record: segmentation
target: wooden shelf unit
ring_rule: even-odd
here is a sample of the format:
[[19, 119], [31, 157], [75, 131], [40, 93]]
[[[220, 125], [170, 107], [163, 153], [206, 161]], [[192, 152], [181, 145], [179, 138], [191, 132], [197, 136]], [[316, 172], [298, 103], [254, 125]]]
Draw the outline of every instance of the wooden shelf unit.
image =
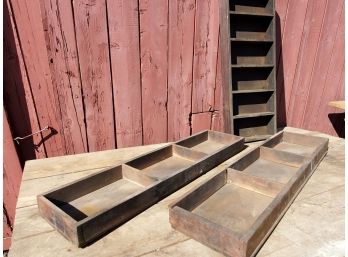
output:
[[228, 89], [228, 94], [231, 99], [226, 99], [228, 110], [228, 121], [232, 125], [226, 129], [233, 134], [245, 137], [247, 141], [253, 141], [265, 139], [276, 132], [276, 75], [275, 66], [276, 62], [275, 21], [275, 15], [274, 0], [222, 0], [221, 39], [223, 49], [221, 50], [226, 59], [222, 61], [223, 69], [223, 75], [226, 76], [224, 83]]

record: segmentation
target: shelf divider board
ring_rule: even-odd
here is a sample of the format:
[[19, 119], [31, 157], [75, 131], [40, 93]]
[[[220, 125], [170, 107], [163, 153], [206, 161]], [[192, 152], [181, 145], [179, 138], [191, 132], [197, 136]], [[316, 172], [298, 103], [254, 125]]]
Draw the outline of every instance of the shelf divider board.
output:
[[[276, 132], [276, 112], [276, 52], [275, 15], [274, 0], [220, 0], [220, 34], [222, 65], [224, 95], [228, 95], [230, 99], [224, 99], [225, 102], [224, 117], [228, 116], [228, 121], [230, 121], [230, 127], [225, 127], [225, 131], [237, 135], [245, 137], [246, 142], [255, 141], [265, 139]], [[265, 93], [270, 93], [272, 96], [267, 104], [269, 110], [264, 110], [262, 105], [256, 103], [254, 107], [248, 105], [248, 113], [236, 113], [236, 108], [241, 108], [239, 99], [247, 99], [249, 94], [254, 97], [259, 93], [261, 98]], [[244, 118], [251, 118], [244, 121], [240, 120]], [[274, 117], [269, 118], [270, 114]]]
[[106, 233], [127, 221], [162, 199], [221, 163], [245, 149], [244, 138], [234, 135], [211, 131], [203, 131], [187, 138], [139, 156], [120, 165], [106, 169], [58, 188], [37, 196], [38, 207], [40, 215], [55, 229], [76, 246], [83, 247], [92, 242]]
[[328, 151], [328, 139], [281, 131], [266, 141], [262, 145], [243, 155], [223, 171], [192, 189], [169, 207], [169, 219], [173, 228], [198, 241], [228, 256], [243, 257], [250, 257], [255, 255], [278, 223], [315, 170]]

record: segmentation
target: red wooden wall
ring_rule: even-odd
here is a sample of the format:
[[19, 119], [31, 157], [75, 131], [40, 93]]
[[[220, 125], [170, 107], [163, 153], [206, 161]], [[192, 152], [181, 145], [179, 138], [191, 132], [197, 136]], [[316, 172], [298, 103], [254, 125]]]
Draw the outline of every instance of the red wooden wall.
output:
[[[51, 129], [10, 147], [8, 142], [5, 146], [5, 153], [11, 155], [17, 150], [20, 162], [22, 166], [25, 160], [177, 140], [203, 129], [223, 130], [221, 69], [219, 56], [219, 0], [21, 0], [4, 0], [4, 103], [12, 136], [24, 136], [47, 126]], [[327, 106], [328, 101], [344, 99], [344, 0], [276, 0], [278, 48], [277, 52], [278, 122], [280, 126], [288, 125], [337, 135], [335, 122], [341, 117], [334, 115], [338, 110]], [[9, 218], [6, 224], [12, 225], [14, 200], [12, 206], [5, 209]], [[13, 188], [16, 192], [20, 181], [18, 175]], [[6, 195], [17, 196], [15, 191]], [[8, 140], [11, 134], [7, 133]]]

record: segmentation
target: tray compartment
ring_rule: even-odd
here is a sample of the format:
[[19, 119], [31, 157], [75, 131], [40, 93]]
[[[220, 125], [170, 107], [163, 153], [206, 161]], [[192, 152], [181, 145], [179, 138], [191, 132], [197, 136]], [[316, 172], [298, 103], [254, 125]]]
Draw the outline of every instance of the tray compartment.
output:
[[163, 180], [163, 179], [167, 178], [177, 172], [185, 169], [193, 165], [197, 161], [207, 156], [206, 154], [200, 152], [196, 152], [189, 149], [186, 149], [177, 145], [171, 145], [151, 153], [140, 157], [126, 163], [128, 165], [134, 168], [139, 170], [150, 177]]
[[296, 154], [307, 157], [312, 159], [313, 165], [317, 165], [318, 163], [323, 157], [328, 148], [328, 139], [313, 136], [309, 136], [283, 131], [281, 131], [264, 142], [263, 145], [265, 147], [271, 148], [282, 151]]
[[230, 166], [232, 169], [246, 173], [246, 174], [261, 178], [278, 182], [283, 184], [287, 183], [296, 172], [302, 164], [308, 160], [304, 157], [287, 153], [285, 154], [282, 152], [267, 148], [263, 147], [260, 147], [255, 149], [251, 152]]
[[146, 176], [140, 173], [132, 168], [125, 165], [121, 165], [104, 171], [97, 174], [76, 182], [68, 186], [46, 194], [45, 197], [55, 205], [75, 220], [80, 221], [88, 217], [106, 210], [115, 203], [123, 201], [124, 199], [133, 194], [141, 191], [148, 186], [157, 182], [157, 180]]
[[241, 90], [249, 90], [270, 89], [274, 89], [274, 67], [245, 67], [241, 68], [232, 68], [232, 91]]
[[189, 148], [194, 151], [201, 152], [207, 154], [211, 154], [229, 145], [234, 142], [238, 139], [236, 136], [228, 134], [212, 131], [203, 131], [191, 137], [177, 142], [176, 145], [178, 145], [184, 147]]

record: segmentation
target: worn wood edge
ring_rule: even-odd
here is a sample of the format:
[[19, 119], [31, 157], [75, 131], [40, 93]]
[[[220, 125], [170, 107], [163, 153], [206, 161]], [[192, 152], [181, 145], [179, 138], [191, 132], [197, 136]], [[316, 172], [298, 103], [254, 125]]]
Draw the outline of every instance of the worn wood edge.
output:
[[[71, 162], [71, 158], [75, 161], [79, 160], [84, 161], [92, 159], [95, 159], [100, 156], [103, 157], [110, 155], [110, 164], [106, 166], [114, 166], [111, 163], [114, 155], [116, 155], [121, 151], [132, 151], [133, 149], [140, 150], [144, 149], [144, 152], [149, 152], [148, 148], [154, 148], [150, 150], [150, 151], [154, 151], [157, 149], [167, 146], [171, 144], [171, 142], [166, 143], [154, 144], [132, 147], [115, 149], [102, 151], [95, 151], [91, 152], [72, 155], [58, 156], [44, 159], [36, 160], [29, 160], [25, 162], [24, 174], [28, 173], [42, 170], [41, 166], [46, 164], [48, 165], [54, 162], [58, 162], [67, 165]], [[66, 172], [68, 173], [80, 171], [84, 169], [81, 165], [72, 170]], [[88, 169], [106, 167], [98, 165], [100, 166], [90, 166], [86, 168]], [[61, 168], [56, 171], [57, 173], [60, 171], [66, 171], [65, 167], [61, 164]], [[40, 163], [40, 165], [37, 164]], [[60, 172], [63, 173], [65, 172]]]
[[169, 209], [169, 220], [172, 227], [177, 230], [181, 232], [189, 237], [194, 239], [207, 245], [211, 248], [215, 250], [231, 256], [239, 257], [243, 257], [246, 250], [246, 242], [243, 240], [241, 235], [235, 232], [233, 232], [218, 224], [212, 222], [205, 218], [195, 214], [177, 206], [173, 206], [173, 207]]
[[[180, 197], [170, 204], [168, 206], [169, 210], [175, 207], [176, 206], [187, 209], [188, 208], [187, 204], [189, 203], [191, 199], [199, 196], [202, 200], [203, 199], [210, 196], [225, 184], [227, 179], [227, 173], [226, 169], [225, 169], [207, 180], [205, 180], [201, 182], [197, 185], [188, 191]], [[216, 182], [214, 189], [213, 189], [209, 186], [208, 185], [210, 181]], [[192, 207], [192, 203], [190, 203], [190, 209], [192, 209], [195, 207]], [[220, 183], [222, 183], [221, 185], [220, 187]], [[202, 194], [204, 194], [203, 196], [202, 198]], [[222, 179], [223, 181], [220, 180]]]
[[242, 188], [273, 198], [281, 191], [285, 184], [281, 183], [271, 180], [266, 179], [252, 175], [236, 170], [229, 168], [227, 168], [228, 175], [228, 180], [232, 184], [234, 184]]
[[233, 110], [232, 90], [231, 72], [230, 48], [230, 41], [229, 36], [230, 32], [229, 11], [229, 0], [219, 0], [220, 8], [219, 7], [220, 34], [219, 32], [220, 38], [219, 37], [220, 47], [220, 51], [219, 55], [222, 57], [220, 59], [221, 63], [222, 83], [221, 83], [223, 98], [223, 110], [222, 110], [224, 122], [224, 132], [234, 134], [233, 116]]
[[51, 226], [68, 240], [74, 243], [74, 244], [78, 244], [79, 239], [76, 227], [77, 222], [63, 211], [59, 208], [58, 208], [52, 203], [43, 195], [39, 195], [37, 198], [38, 207], [40, 216], [48, 222]]
[[[247, 252], [247, 256], [255, 256], [265, 242], [278, 224], [287, 211], [290, 207], [293, 202], [306, 184], [321, 162], [318, 162], [316, 166], [312, 168], [310, 160], [307, 160], [305, 164], [303, 164], [302, 169], [298, 170], [295, 176], [288, 182], [280, 193], [265, 210], [249, 230], [247, 234], [243, 237], [248, 243]], [[267, 231], [263, 237], [259, 241], [256, 246], [249, 248], [249, 245], [255, 235], [255, 231], [257, 230], [265, 229], [264, 227], [265, 225]], [[278, 217], [272, 221], [273, 223], [267, 227], [267, 218], [273, 218], [272, 215], [276, 215]], [[280, 206], [285, 197], [287, 201], [286, 206]], [[276, 212], [276, 208], [280, 208], [282, 209], [279, 214], [273, 214]], [[273, 210], [269, 211], [269, 206], [274, 205]], [[291, 196], [291, 190], [295, 191]], [[327, 152], [326, 153], [322, 158], [324, 158]], [[294, 189], [292, 188], [298, 186]]]
[[310, 159], [310, 158], [296, 154], [285, 151], [281, 151], [271, 148], [265, 147], [262, 145], [258, 148], [260, 148], [260, 155], [263, 155], [263, 159], [270, 160], [270, 161], [289, 166], [297, 168], [301, 167], [304, 162]]

